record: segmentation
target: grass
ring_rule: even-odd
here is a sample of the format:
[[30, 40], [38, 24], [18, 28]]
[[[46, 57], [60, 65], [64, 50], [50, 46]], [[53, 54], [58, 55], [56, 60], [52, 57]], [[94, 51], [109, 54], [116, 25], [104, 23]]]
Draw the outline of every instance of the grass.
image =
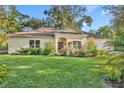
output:
[[12, 87], [13, 88], [24, 88], [31, 87], [36, 88], [34, 87], [47, 88], [95, 88], [110, 87], [104, 83], [103, 79], [105, 75], [104, 71], [102, 68], [104, 65], [105, 61], [104, 59], [92, 58], [74, 57], [66, 57], [48, 56], [33, 56], [27, 55], [29, 56], [17, 55], [0, 55], [0, 64], [5, 65], [9, 71], [9, 74], [7, 79], [5, 83], [0, 86], [0, 87], [4, 87], [8, 88]]

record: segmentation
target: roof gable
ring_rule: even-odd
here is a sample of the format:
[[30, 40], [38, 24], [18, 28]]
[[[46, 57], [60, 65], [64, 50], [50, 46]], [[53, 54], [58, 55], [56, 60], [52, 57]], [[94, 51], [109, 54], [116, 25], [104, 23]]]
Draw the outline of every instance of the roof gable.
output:
[[72, 27], [68, 27], [62, 30], [64, 32], [70, 32], [77, 33], [81, 33], [81, 31], [80, 31], [75, 28], [71, 26]]

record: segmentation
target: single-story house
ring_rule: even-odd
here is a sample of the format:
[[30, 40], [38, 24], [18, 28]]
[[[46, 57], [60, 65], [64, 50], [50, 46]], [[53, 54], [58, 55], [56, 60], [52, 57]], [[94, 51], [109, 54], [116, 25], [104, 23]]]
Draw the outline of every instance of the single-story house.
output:
[[21, 48], [44, 48], [44, 46], [46, 42], [50, 42], [54, 45], [55, 49], [55, 52], [58, 53], [59, 53], [59, 50], [61, 50], [66, 47], [68, 47], [68, 51], [70, 48], [71, 50], [76, 49], [78, 49], [81, 45], [85, 44], [88, 37], [92, 38], [96, 43], [97, 44], [97, 48], [103, 48], [104, 46], [105, 41], [106, 43], [106, 39], [102, 39], [98, 38], [95, 36], [89, 33], [81, 31], [78, 30], [73, 27], [69, 27], [67, 28], [62, 30], [53, 28], [42, 28], [30, 31], [27, 31], [17, 32], [13, 34], [9, 34], [8, 37], [8, 52], [9, 54], [16, 53], [16, 51], [20, 49]]

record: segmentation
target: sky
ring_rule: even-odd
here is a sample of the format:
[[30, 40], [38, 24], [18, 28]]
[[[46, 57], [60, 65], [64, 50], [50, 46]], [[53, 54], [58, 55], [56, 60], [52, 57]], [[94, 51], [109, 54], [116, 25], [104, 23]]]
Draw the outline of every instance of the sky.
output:
[[[87, 32], [92, 29], [96, 30], [100, 27], [102, 26], [109, 25], [110, 23], [110, 21], [112, 17], [111, 15], [106, 15], [106, 13], [104, 12], [102, 7], [104, 6], [93, 5], [89, 5], [91, 6], [86, 6], [88, 10], [87, 10], [86, 14], [92, 17], [93, 21], [92, 25], [90, 27], [86, 26], [86, 25], [85, 23], [83, 28], [82, 26], [82, 30]], [[29, 15], [31, 17], [39, 18], [40, 19], [45, 18], [45, 15], [43, 14], [44, 10], [47, 10], [51, 7], [47, 5], [24, 5], [26, 6], [22, 5], [18, 5], [17, 8], [21, 13]]]

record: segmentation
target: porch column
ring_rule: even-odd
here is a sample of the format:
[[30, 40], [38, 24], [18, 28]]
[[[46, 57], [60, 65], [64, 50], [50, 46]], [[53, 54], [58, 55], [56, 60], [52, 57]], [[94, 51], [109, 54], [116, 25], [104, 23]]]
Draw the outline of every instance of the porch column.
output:
[[68, 42], [69, 42], [67, 38], [66, 41], [66, 45], [67, 51], [67, 55], [69, 55], [69, 49]]
[[55, 37], [55, 51], [57, 55], [58, 53], [58, 39], [59, 38]]

